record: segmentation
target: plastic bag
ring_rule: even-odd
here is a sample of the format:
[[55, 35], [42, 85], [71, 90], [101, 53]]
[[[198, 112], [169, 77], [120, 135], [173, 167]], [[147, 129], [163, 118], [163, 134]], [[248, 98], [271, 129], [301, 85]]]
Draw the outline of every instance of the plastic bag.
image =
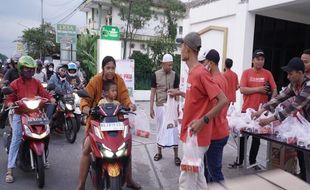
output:
[[142, 137], [149, 138], [150, 134], [150, 123], [149, 119], [147, 115], [143, 109], [138, 109], [135, 113], [137, 114], [135, 115], [130, 115], [129, 119], [129, 123], [132, 128], [134, 128], [135, 134], [136, 135]]
[[181, 164], [181, 171], [191, 172], [193, 173], [197, 173], [200, 171], [202, 164], [202, 159], [199, 155], [199, 149], [197, 140], [197, 136], [195, 135], [190, 136], [190, 130], [188, 130], [187, 134], [186, 144], [185, 142], [183, 146], [184, 153], [183, 151], [183, 156]]
[[162, 146], [164, 147], [177, 146], [179, 141], [178, 121], [178, 102], [172, 97], [168, 96], [167, 102], [164, 104], [163, 111], [163, 121], [158, 133], [157, 138], [157, 143]]

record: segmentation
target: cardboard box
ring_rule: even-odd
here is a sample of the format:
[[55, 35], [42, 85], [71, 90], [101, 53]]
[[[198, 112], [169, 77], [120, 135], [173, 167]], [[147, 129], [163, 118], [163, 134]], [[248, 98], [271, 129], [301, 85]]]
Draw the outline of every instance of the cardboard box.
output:
[[280, 168], [284, 170], [293, 174], [296, 174], [297, 168], [296, 170], [297, 164], [297, 153], [295, 149], [287, 147], [277, 143], [271, 143], [271, 158], [272, 168]]

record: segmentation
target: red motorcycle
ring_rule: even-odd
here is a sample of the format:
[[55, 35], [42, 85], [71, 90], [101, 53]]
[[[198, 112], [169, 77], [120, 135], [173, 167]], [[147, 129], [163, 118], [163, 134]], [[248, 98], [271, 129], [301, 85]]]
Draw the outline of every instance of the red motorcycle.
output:
[[[100, 189], [121, 190], [121, 189], [125, 182], [125, 176], [131, 156], [131, 147], [132, 137], [130, 131], [128, 118], [127, 120], [123, 116], [132, 113], [128, 109], [121, 106], [111, 103], [93, 107], [90, 112], [90, 124], [89, 136], [91, 143], [91, 149], [92, 151], [90, 155], [91, 158], [90, 175], [92, 179], [94, 187], [99, 190]], [[79, 92], [78, 93], [80, 97], [88, 97], [85, 91]]]
[[[48, 101], [48, 99], [40, 97], [35, 97], [33, 98], [24, 98], [15, 102], [14, 106], [9, 107], [8, 109], [17, 109], [22, 112], [21, 116], [22, 136], [22, 142], [19, 151], [17, 161], [18, 159], [18, 164], [24, 171], [26, 168], [30, 168], [36, 171], [36, 176], [37, 184], [39, 188], [43, 188], [45, 183], [45, 168], [50, 132], [49, 121], [47, 116], [42, 110]], [[3, 93], [7, 95], [14, 91], [8, 87], [9, 88], [3, 89]], [[6, 138], [7, 143], [6, 141], [5, 145], [8, 152], [11, 138]]]

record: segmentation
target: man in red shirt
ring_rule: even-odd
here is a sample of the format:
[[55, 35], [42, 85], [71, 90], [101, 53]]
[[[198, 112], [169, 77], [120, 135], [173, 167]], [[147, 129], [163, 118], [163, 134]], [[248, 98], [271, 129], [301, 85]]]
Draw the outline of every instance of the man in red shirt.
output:
[[[211, 141], [213, 124], [212, 120], [221, 110], [227, 103], [228, 101], [224, 94], [214, 82], [209, 73], [197, 60], [198, 55], [201, 45], [201, 39], [198, 33], [194, 32], [191, 32], [184, 37], [177, 39], [177, 42], [182, 44], [181, 47], [181, 56], [183, 61], [185, 61], [189, 69], [187, 84], [187, 88], [185, 96], [184, 115], [182, 122], [180, 138], [183, 143], [187, 142], [188, 130], [192, 135], [196, 135], [198, 143], [198, 153], [202, 160], [207, 149]], [[196, 173], [181, 171], [179, 182], [179, 190], [185, 190], [192, 189], [199, 190], [203, 190], [207, 189], [207, 186], [204, 174], [204, 166], [203, 161], [198, 173]], [[216, 103], [212, 102], [217, 99]]]
[[[19, 100], [23, 98], [32, 98], [36, 96], [40, 96], [51, 100], [52, 103], [55, 103], [55, 99], [45, 90], [40, 82], [32, 77], [35, 72], [36, 64], [32, 57], [28, 56], [22, 56], [18, 62], [18, 68], [20, 72], [20, 77], [13, 81], [10, 85], [14, 93], [8, 95], [6, 101], [6, 105], [9, 107], [13, 105], [15, 101]], [[20, 110], [16, 109], [12, 117], [11, 128], [12, 126], [12, 138], [10, 146], [10, 149], [8, 157], [8, 170], [6, 174], [5, 180], [8, 184], [14, 182], [13, 173], [13, 168], [15, 168], [15, 163], [19, 148], [22, 138], [22, 132]]]
[[[257, 111], [261, 104], [267, 103], [268, 99], [268, 93], [272, 93], [272, 97], [277, 96], [277, 91], [275, 82], [271, 72], [263, 68], [265, 61], [265, 56], [262, 50], [259, 49], [254, 51], [252, 60], [253, 68], [248, 69], [244, 71], [241, 78], [240, 87], [240, 91], [243, 95], [243, 99], [242, 112], [246, 112], [246, 109], [251, 108]], [[252, 143], [250, 151], [249, 161], [251, 165], [255, 164], [260, 144], [260, 138], [252, 138]], [[240, 140], [239, 163], [232, 164], [233, 168], [239, 165], [242, 165], [244, 158], [244, 137], [241, 137]], [[259, 166], [255, 165], [253, 169], [260, 170]]]
[[305, 49], [307, 50], [304, 50], [302, 55], [301, 58], [304, 63], [305, 67], [305, 74], [309, 79], [310, 77], [310, 49]]
[[226, 79], [228, 83], [228, 90], [227, 97], [229, 101], [229, 103], [233, 103], [231, 104], [233, 105], [235, 101], [236, 103], [236, 92], [239, 88], [238, 75], [234, 72], [231, 69], [231, 68], [233, 65], [233, 60], [229, 58], [228, 57], [225, 61], [225, 72], [223, 74]]
[[[224, 105], [226, 106], [220, 111], [220, 113], [215, 116], [213, 120], [213, 126], [211, 139], [211, 143], [206, 153], [207, 163], [207, 170], [208, 168], [207, 176], [206, 174], [208, 182], [216, 182], [223, 181], [224, 177], [222, 171], [221, 172], [222, 166], [223, 150], [225, 145], [226, 145], [229, 137], [229, 133], [228, 122], [226, 117], [227, 115], [228, 105]], [[220, 58], [219, 54], [216, 50], [212, 49], [206, 54], [205, 60], [203, 64], [209, 71], [214, 81], [223, 92], [228, 98], [228, 84], [226, 79], [220, 71], [218, 65]], [[216, 100], [213, 102], [216, 103]]]

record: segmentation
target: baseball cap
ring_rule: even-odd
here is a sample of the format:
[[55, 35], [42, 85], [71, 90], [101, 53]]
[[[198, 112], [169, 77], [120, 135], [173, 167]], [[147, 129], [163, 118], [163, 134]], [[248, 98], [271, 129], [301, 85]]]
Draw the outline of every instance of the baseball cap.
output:
[[211, 49], [207, 54], [205, 58], [206, 59], [212, 61], [216, 64], [218, 64], [218, 63], [220, 59], [219, 53], [214, 49]]
[[302, 60], [300, 59], [302, 58], [296, 57], [295, 57], [291, 59], [286, 66], [280, 68], [286, 72], [295, 71], [302, 71], [304, 72], [305, 70], [305, 66]]
[[192, 33], [188, 33], [184, 38], [178, 38], [177, 37], [176, 42], [182, 44], [180, 43], [184, 43], [193, 50], [199, 52], [199, 51], [201, 47], [201, 39], [200, 35], [196, 32], [190, 32]]
[[265, 56], [265, 55], [263, 51], [264, 50], [258, 49], [254, 51], [252, 57], [253, 58], [260, 56], [266, 57]]
[[210, 50], [206, 50], [204, 51], [200, 51], [200, 53], [198, 55], [198, 61], [201, 62], [205, 60], [206, 58], [206, 56], [209, 51]]
[[169, 62], [173, 62], [173, 56], [170, 54], [165, 54], [162, 59], [163, 64], [164, 63]]

